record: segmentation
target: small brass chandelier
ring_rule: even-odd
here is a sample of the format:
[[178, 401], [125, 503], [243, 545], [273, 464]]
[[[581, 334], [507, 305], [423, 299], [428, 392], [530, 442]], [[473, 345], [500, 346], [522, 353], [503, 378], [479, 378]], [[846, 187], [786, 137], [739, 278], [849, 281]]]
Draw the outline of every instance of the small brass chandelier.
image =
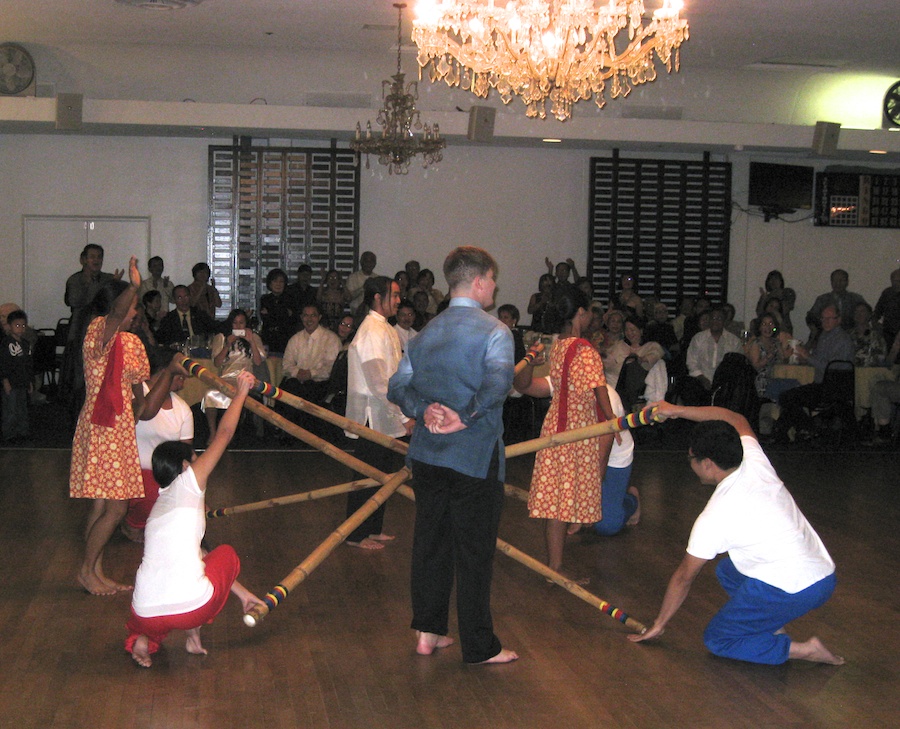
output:
[[417, 0], [412, 38], [419, 50], [417, 60], [433, 82], [443, 79], [450, 86], [463, 88], [483, 98], [495, 87], [505, 105], [518, 95], [526, 105], [526, 117], [546, 118], [546, 100], [551, 101], [550, 113], [561, 122], [570, 119], [574, 103], [593, 98], [599, 109], [604, 106], [608, 81], [611, 98], [628, 96], [633, 86], [656, 80], [655, 56], [669, 72], [679, 69], [679, 47], [689, 36], [688, 22], [680, 17], [682, 0], [665, 0], [649, 19], [644, 17], [644, 0], [506, 0], [504, 7], [494, 5], [496, 0]]
[[[424, 168], [442, 160], [442, 151], [446, 146], [446, 140], [441, 138], [438, 124], [423, 124], [415, 105], [418, 95], [416, 81], [405, 87], [405, 76], [401, 70], [401, 33], [402, 13], [405, 3], [393, 3], [398, 12], [397, 61], [397, 73], [389, 80], [382, 81], [383, 106], [378, 112], [377, 121], [382, 127], [381, 135], [373, 134], [371, 122], [367, 120], [365, 133], [357, 122], [355, 137], [349, 145], [357, 154], [365, 154], [367, 170], [369, 166], [369, 155], [376, 155], [380, 164], [387, 165], [389, 174], [403, 175], [408, 173], [410, 162], [418, 155], [422, 155]], [[421, 137], [415, 136], [414, 129], [423, 131]]]

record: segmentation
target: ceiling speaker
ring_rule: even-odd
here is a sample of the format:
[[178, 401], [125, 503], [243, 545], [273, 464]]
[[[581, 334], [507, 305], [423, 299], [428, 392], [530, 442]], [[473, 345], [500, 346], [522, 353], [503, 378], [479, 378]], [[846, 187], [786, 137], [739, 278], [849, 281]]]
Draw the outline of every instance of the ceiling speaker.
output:
[[816, 124], [813, 138], [812, 151], [817, 154], [823, 156], [829, 156], [836, 153], [841, 124], [828, 122], [818, 121]]
[[469, 141], [480, 142], [491, 142], [493, 137], [496, 110], [492, 107], [474, 106], [470, 108], [469, 116], [469, 120], [467, 137]]
[[58, 93], [56, 99], [56, 121], [55, 128], [58, 130], [80, 130], [82, 126], [82, 118], [83, 98], [82, 94], [68, 93]]

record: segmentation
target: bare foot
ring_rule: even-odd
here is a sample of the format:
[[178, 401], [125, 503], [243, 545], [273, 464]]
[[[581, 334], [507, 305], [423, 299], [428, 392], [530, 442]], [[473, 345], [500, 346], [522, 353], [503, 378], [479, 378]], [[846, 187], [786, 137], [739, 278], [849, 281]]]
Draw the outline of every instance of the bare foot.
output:
[[200, 637], [200, 628], [195, 628], [187, 631], [187, 637], [185, 646], [188, 653], [199, 655], [207, 655], [208, 652], [202, 645]]
[[109, 596], [117, 593], [116, 588], [92, 574], [85, 575], [80, 573], [77, 577], [79, 583], [85, 591], [92, 595], [99, 596]]
[[149, 668], [153, 664], [149, 653], [148, 640], [145, 635], [141, 635], [136, 640], [132, 648], [131, 657], [140, 667]]
[[397, 538], [393, 535], [389, 535], [382, 533], [376, 534], [369, 535], [369, 539], [381, 542], [387, 542], [395, 540]]
[[488, 660], [473, 664], [475, 665], [498, 664], [506, 664], [518, 660], [519, 656], [514, 651], [503, 649], [497, 654]]
[[359, 548], [366, 550], [379, 550], [384, 549], [384, 544], [370, 537], [365, 537], [361, 542], [344, 541], [349, 546]]
[[567, 528], [566, 533], [569, 536], [575, 535], [581, 531], [582, 527], [582, 523], [570, 523]]
[[834, 665], [844, 665], [845, 659], [832, 653], [822, 642], [819, 638], [813, 637], [804, 642], [796, 642], [792, 641], [789, 650], [789, 658]]
[[448, 636], [425, 632], [417, 631], [417, 639], [416, 652], [420, 655], [430, 655], [437, 649], [445, 648], [453, 644], [454, 640]]
[[627, 490], [627, 492], [633, 495], [637, 500], [637, 506], [635, 511], [631, 517], [627, 520], [626, 525], [629, 526], [634, 526], [639, 523], [641, 515], [641, 502], [640, 495], [637, 488], [631, 485]]

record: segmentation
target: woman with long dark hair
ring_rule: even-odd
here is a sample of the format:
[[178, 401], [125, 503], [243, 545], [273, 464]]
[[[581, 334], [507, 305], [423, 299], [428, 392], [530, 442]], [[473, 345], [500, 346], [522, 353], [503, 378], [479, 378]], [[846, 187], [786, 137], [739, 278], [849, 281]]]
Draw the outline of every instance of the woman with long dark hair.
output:
[[[614, 436], [604, 436], [541, 450], [536, 457], [528, 505], [530, 517], [545, 519], [545, 536], [549, 566], [557, 572], [562, 571], [564, 544], [568, 525], [592, 524], [601, 520], [601, 486]], [[583, 427], [614, 418], [608, 394], [602, 361], [597, 351], [581, 336], [591, 317], [588, 298], [574, 287], [572, 291], [562, 293], [555, 305], [555, 314], [560, 322], [559, 337], [550, 350], [549, 359], [553, 398], [541, 432], [542, 436]], [[516, 388], [530, 384], [530, 373], [527, 382], [516, 381]], [[587, 584], [588, 578], [575, 580], [580, 584]]]

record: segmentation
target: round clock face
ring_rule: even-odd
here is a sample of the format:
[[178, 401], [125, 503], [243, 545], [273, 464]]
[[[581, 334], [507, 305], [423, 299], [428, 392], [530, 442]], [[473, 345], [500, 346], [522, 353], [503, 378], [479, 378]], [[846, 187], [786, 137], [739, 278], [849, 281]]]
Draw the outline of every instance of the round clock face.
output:
[[895, 126], [900, 126], [900, 80], [890, 87], [885, 95], [883, 109], [885, 117]]
[[34, 78], [34, 62], [29, 53], [21, 46], [11, 43], [2, 43], [0, 47], [0, 94], [7, 95], [19, 94], [30, 86]]

